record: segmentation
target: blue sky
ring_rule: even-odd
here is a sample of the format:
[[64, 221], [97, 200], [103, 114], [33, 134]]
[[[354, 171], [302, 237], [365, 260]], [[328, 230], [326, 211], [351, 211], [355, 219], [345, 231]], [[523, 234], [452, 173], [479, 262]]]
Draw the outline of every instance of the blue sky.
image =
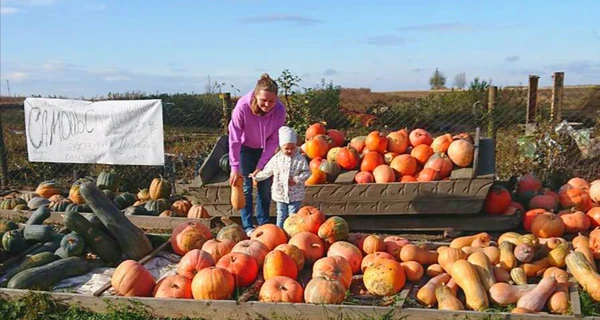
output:
[[0, 92], [6, 96], [8, 78], [12, 95], [53, 94], [71, 97], [91, 97], [105, 95], [109, 92], [141, 91], [148, 92], [204, 92], [208, 78], [233, 85], [243, 93], [251, 89], [262, 72], [268, 72], [275, 78], [286, 68], [303, 79], [302, 86], [313, 86], [323, 78], [345, 87], [369, 87], [374, 91], [423, 90], [428, 88], [428, 78], [437, 66], [445, 75], [450, 86], [456, 73], [465, 72], [468, 80], [478, 76], [502, 86], [526, 84], [528, 74], [539, 74], [541, 85], [550, 85], [552, 71], [564, 71], [566, 84], [600, 84], [600, 24], [597, 20], [600, 4], [599, 0], [559, 1], [375, 1], [369, 6], [366, 1], [280, 1], [241, 0], [109, 1], [85, 0], [1, 0], [0, 39]]

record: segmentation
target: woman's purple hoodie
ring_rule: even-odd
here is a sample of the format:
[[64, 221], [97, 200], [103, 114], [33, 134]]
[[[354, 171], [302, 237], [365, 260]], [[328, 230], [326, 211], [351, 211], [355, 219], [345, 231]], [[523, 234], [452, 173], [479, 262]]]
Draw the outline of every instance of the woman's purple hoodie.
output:
[[263, 116], [258, 116], [252, 113], [251, 106], [251, 101], [254, 91], [251, 91], [240, 98], [232, 112], [231, 120], [228, 127], [229, 131], [229, 160], [232, 171], [239, 171], [240, 151], [242, 145], [252, 148], [259, 149], [264, 149], [256, 167], [262, 170], [270, 158], [274, 155], [275, 151], [278, 146], [278, 129], [285, 124], [286, 111], [284, 106], [278, 99], [274, 108]]

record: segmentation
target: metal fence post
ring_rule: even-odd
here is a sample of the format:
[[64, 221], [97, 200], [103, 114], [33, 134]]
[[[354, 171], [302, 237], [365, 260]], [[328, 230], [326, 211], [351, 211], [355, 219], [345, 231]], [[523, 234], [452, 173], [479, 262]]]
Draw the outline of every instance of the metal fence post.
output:
[[559, 122], [561, 121], [561, 113], [564, 95], [564, 72], [554, 72], [553, 77], [552, 96], [550, 114], [550, 120], [554, 122], [554, 121]]
[[3, 133], [2, 116], [2, 112], [0, 109], [0, 167], [1, 173], [0, 184], [2, 188], [7, 188], [8, 184], [8, 167], [6, 147], [5, 148]]
[[488, 124], [487, 133], [488, 137], [495, 139], [496, 133], [494, 121], [495, 121], [494, 116], [494, 111], [496, 104], [496, 100], [497, 96], [498, 88], [497, 86], [488, 86], [488, 98], [487, 117], [488, 121], [487, 126]]

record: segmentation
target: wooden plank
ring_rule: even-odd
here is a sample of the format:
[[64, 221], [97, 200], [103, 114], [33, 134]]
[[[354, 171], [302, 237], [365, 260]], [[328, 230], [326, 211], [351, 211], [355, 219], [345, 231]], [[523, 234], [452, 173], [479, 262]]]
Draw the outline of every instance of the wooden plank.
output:
[[[106, 313], [109, 304], [116, 307], [129, 307], [135, 303], [146, 307], [149, 312], [155, 317], [222, 319], [272, 319], [276, 318], [283, 319], [354, 319], [381, 318], [385, 316], [395, 315], [400, 312], [393, 307], [342, 305], [321, 305], [298, 303], [268, 303], [252, 301], [253, 302], [239, 303], [234, 300], [203, 300], [179, 299], [135, 298], [111, 296], [96, 297], [91, 295], [84, 295], [68, 293], [50, 293], [50, 297], [58, 303], [62, 304], [75, 305], [88, 309], [93, 312]], [[29, 290], [9, 289], [0, 289], [0, 299], [16, 301], [28, 294]]]
[[504, 313], [498, 312], [496, 313], [472, 311], [450, 311], [434, 309], [418, 308], [405, 308], [401, 310], [399, 317], [403, 319], [416, 320], [435, 320], [458, 319], [504, 319], [543, 320], [545, 319], [552, 320], [575, 319], [571, 316], [553, 315], [548, 313], [528, 314], [522, 314]]
[[552, 93], [550, 115], [550, 120], [557, 123], [561, 121], [561, 114], [564, 97], [564, 72], [554, 72], [553, 76]]
[[535, 118], [537, 114], [537, 98], [538, 84], [539, 76], [535, 75], [529, 75], [528, 94], [528, 100], [526, 116], [526, 124], [530, 124], [535, 122]]
[[578, 290], [578, 286], [576, 280], [572, 277], [570, 277], [569, 282], [569, 290], [571, 303], [571, 307], [573, 315], [573, 317], [578, 318], [582, 318], [581, 305], [581, 303]]
[[341, 172], [343, 173], [339, 174], [335, 181], [335, 184], [354, 184], [354, 179], [356, 175], [358, 172], [358, 170], [348, 170], [350, 171]]

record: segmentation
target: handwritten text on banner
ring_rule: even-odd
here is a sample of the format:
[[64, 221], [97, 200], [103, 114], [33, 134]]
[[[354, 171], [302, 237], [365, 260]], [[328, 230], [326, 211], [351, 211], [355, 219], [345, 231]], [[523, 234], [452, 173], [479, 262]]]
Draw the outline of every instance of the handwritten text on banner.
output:
[[115, 100], [94, 102], [79, 100], [34, 98], [27, 98], [24, 103], [26, 133], [29, 162], [88, 163], [132, 165], [164, 165], [164, 153], [162, 107], [161, 100]]

